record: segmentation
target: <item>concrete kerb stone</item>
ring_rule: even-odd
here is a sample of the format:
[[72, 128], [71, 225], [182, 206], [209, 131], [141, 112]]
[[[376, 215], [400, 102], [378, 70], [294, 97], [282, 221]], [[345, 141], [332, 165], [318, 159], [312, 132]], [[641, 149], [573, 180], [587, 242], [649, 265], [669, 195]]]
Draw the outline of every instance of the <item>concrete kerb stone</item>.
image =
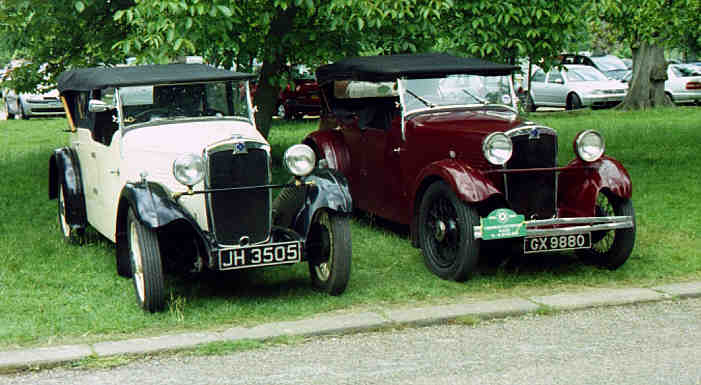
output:
[[497, 318], [509, 316], [520, 315], [537, 310], [539, 306], [529, 301], [523, 299], [516, 298], [509, 299], [462, 304], [447, 305], [389, 311], [387, 314], [388, 319], [396, 324], [419, 325], [429, 325], [449, 321], [460, 317], [471, 316], [482, 318]]
[[204, 333], [187, 333], [157, 336], [156, 337], [136, 338], [127, 340], [103, 342], [93, 344], [94, 353], [99, 357], [130, 354], [143, 354], [188, 348], [201, 344], [218, 341], [216, 333]]
[[85, 343], [80, 345], [68, 345], [9, 351], [4, 351], [0, 352], [0, 373], [4, 373], [27, 368], [38, 367], [52, 366], [89, 357], [93, 354], [91, 347]]
[[571, 310], [588, 308], [601, 306], [620, 305], [635, 303], [657, 301], [670, 298], [670, 295], [649, 289], [637, 288], [627, 288], [625, 289], [598, 289], [586, 292], [574, 293], [562, 293], [548, 296], [532, 297], [529, 299], [536, 303], [550, 307], [557, 310]]
[[701, 282], [688, 282], [686, 283], [681, 283], [664, 285], [653, 287], [652, 290], [665, 293], [676, 297], [683, 298], [688, 298], [701, 297]]

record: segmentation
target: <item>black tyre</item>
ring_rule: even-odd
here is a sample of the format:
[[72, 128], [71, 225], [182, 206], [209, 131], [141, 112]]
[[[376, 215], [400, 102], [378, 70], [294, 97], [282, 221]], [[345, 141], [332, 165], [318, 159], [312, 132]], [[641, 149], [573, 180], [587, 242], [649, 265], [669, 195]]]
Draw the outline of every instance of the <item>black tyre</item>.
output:
[[604, 231], [600, 231], [592, 233], [592, 249], [578, 250], [577, 254], [588, 262], [613, 270], [623, 265], [627, 260], [632, 252], [634, 246], [636, 229], [635, 226], [635, 215], [633, 205], [631, 200], [618, 198], [610, 193], [602, 193], [597, 196], [596, 211], [596, 216], [629, 216], [633, 217], [633, 227], [626, 229], [620, 229]]
[[445, 182], [439, 181], [429, 186], [422, 199], [419, 210], [418, 227], [419, 242], [424, 256], [424, 261], [429, 270], [443, 279], [462, 281], [468, 278], [478, 262], [480, 249], [480, 241], [474, 238], [473, 227], [479, 224], [479, 217], [475, 209], [461, 201]]
[[350, 277], [352, 251], [349, 218], [329, 211], [324, 208], [315, 213], [307, 241], [307, 254], [309, 261], [309, 270], [314, 287], [331, 295], [340, 295], [345, 291]]
[[569, 110], [573, 110], [580, 109], [582, 108], [582, 104], [581, 100], [578, 95], [574, 94], [570, 94], [568, 98], [566, 105], [566, 109]]
[[534, 102], [530, 94], [531, 93], [527, 94], [526, 105], [526, 111], [529, 112], [535, 112], [537, 109], [537, 107]]
[[128, 212], [127, 223], [127, 239], [131, 264], [131, 270], [133, 274], [133, 279], [137, 300], [140, 306], [145, 310], [151, 312], [161, 311], [164, 307], [165, 300], [164, 293], [164, 280], [160, 249], [155, 231], [146, 227], [138, 221], [131, 207]]
[[8, 120], [13, 119], [15, 118], [15, 114], [11, 113], [10, 112], [9, 106], [8, 106], [7, 102], [5, 102], [5, 106], [6, 116]]
[[84, 240], [84, 229], [79, 227], [75, 227], [68, 223], [67, 216], [68, 209], [67, 208], [65, 186], [63, 182], [59, 181], [58, 184], [58, 195], [57, 199], [58, 211], [58, 219], [59, 227], [62, 233], [64, 241], [73, 244], [82, 244]]
[[30, 118], [29, 115], [26, 114], [24, 110], [21, 102], [18, 102], [18, 106], [19, 110], [18, 113], [18, 117], [23, 120], [27, 120]]

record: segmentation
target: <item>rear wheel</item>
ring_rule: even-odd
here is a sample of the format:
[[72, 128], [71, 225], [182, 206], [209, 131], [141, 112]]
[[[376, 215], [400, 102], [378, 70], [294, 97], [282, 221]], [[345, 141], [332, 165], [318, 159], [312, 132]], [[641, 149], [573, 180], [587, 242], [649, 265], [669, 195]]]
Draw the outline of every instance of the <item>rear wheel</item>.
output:
[[574, 94], [570, 94], [568, 97], [566, 105], [566, 109], [569, 110], [573, 110], [580, 109], [582, 108], [582, 104], [581, 100], [578, 95]]
[[68, 222], [67, 215], [67, 211], [68, 213], [65, 191], [65, 186], [63, 182], [59, 181], [58, 184], [58, 195], [57, 199], [58, 207], [58, 223], [63, 235], [63, 238], [66, 242], [74, 244], [82, 244], [84, 237], [84, 229], [71, 226]]
[[309, 262], [309, 270], [314, 287], [331, 295], [338, 295], [344, 292], [350, 277], [352, 248], [351, 243], [349, 218], [321, 208], [314, 216], [307, 241], [307, 250]]
[[604, 231], [600, 231], [592, 233], [592, 249], [578, 250], [578, 255], [588, 261], [595, 264], [612, 270], [616, 269], [625, 263], [629, 257], [634, 246], [635, 238], [635, 215], [632, 201], [628, 199], [619, 198], [610, 193], [601, 192], [597, 197], [596, 208], [596, 216], [631, 216], [633, 219], [633, 227], [626, 229], [619, 229]]
[[128, 213], [127, 222], [127, 236], [134, 286], [138, 303], [145, 310], [151, 312], [161, 311], [164, 307], [165, 302], [164, 293], [164, 280], [160, 249], [155, 231], [148, 228], [139, 222], [131, 208]]
[[424, 261], [429, 270], [443, 279], [462, 281], [468, 278], [477, 264], [480, 250], [480, 241], [474, 238], [473, 227], [479, 224], [479, 217], [475, 208], [462, 202], [444, 181], [432, 183], [423, 196], [419, 210], [418, 227], [419, 242], [424, 256]]

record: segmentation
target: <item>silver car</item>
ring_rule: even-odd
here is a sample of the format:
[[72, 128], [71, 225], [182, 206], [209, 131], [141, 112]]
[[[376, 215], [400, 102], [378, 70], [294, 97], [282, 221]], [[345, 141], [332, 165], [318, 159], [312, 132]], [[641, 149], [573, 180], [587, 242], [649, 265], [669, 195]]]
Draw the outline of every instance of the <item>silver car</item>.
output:
[[21, 93], [19, 95], [12, 90], [6, 90], [4, 94], [5, 100], [4, 106], [8, 119], [12, 119], [16, 117], [23, 119], [28, 119], [33, 116], [48, 116], [65, 115], [64, 108], [59, 98], [59, 92], [55, 89], [50, 89], [30, 94]]
[[620, 103], [624, 98], [627, 92], [628, 86], [618, 81], [608, 79], [605, 75], [595, 68], [587, 65], [565, 65], [560, 69], [554, 68], [546, 74], [541, 68], [537, 70], [532, 77], [527, 106], [530, 111], [534, 111], [539, 107], [564, 107], [569, 110], [587, 107], [596, 108], [611, 107]]
[[668, 80], [665, 81], [665, 93], [670, 97], [673, 102], [678, 104], [685, 103], [701, 103], [701, 68], [690, 64], [673, 64], [668, 66]]

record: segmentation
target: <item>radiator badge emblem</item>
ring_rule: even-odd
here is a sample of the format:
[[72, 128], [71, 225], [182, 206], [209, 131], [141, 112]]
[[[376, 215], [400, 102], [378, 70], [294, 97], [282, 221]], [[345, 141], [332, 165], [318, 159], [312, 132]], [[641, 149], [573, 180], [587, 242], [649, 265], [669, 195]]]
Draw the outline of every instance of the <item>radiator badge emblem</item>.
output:
[[247, 152], [247, 147], [245, 143], [243, 142], [236, 142], [234, 145], [233, 151], [233, 155], [246, 154]]
[[540, 139], [539, 132], [539, 130], [535, 127], [530, 130], [529, 131], [529, 135], [528, 139], [531, 140], [535, 140]]

